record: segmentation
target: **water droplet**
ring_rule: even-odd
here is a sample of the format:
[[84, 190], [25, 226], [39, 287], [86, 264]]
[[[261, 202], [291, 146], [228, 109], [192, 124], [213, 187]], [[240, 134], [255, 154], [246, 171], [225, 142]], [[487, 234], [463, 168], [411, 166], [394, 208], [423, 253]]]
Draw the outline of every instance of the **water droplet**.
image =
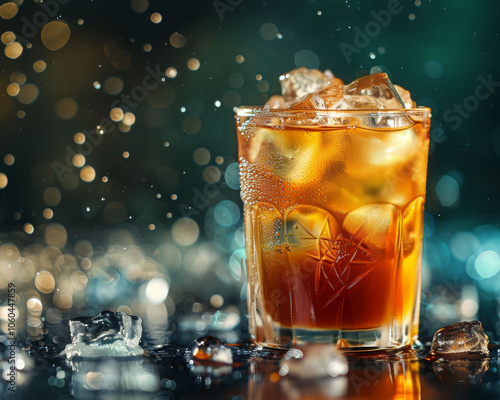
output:
[[233, 358], [231, 349], [226, 346], [221, 340], [216, 337], [212, 336], [207, 336], [202, 338], [196, 339], [193, 343], [192, 349], [190, 354], [192, 358], [198, 361], [204, 361], [221, 363], [226, 364], [233, 364]]

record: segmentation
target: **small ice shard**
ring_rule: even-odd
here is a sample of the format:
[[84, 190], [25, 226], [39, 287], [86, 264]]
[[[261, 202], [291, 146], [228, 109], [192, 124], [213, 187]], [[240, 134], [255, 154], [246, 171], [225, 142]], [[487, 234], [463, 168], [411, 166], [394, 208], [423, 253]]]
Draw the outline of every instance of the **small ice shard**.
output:
[[94, 317], [81, 317], [70, 320], [69, 324], [72, 342], [68, 344], [61, 354], [70, 359], [76, 356], [84, 358], [111, 357], [123, 357], [140, 356], [145, 352], [139, 345], [142, 333], [142, 321], [140, 317], [128, 315], [121, 312], [114, 312], [106, 310]]
[[224, 344], [221, 340], [213, 336], [205, 336], [194, 341], [193, 344], [190, 355], [191, 361], [211, 362], [231, 365], [233, 362], [232, 350]]
[[316, 69], [309, 69], [302, 67], [293, 70], [285, 74], [280, 76], [280, 81], [283, 95], [286, 102], [295, 101], [311, 93], [319, 91], [328, 85], [333, 77], [331, 71], [326, 71], [323, 73]]
[[469, 354], [474, 353], [481, 355], [489, 355], [488, 346], [488, 338], [485, 334], [480, 321], [463, 322], [443, 327], [436, 332], [433, 339], [429, 355], [434, 357], [437, 356], [444, 357], [447, 355], [465, 353]]
[[318, 344], [309, 344], [299, 349], [296, 348], [289, 350], [281, 361], [279, 373], [282, 376], [288, 375], [295, 378], [304, 379], [316, 379], [328, 377], [335, 377], [347, 374], [348, 368], [347, 362], [345, 356], [332, 345]]

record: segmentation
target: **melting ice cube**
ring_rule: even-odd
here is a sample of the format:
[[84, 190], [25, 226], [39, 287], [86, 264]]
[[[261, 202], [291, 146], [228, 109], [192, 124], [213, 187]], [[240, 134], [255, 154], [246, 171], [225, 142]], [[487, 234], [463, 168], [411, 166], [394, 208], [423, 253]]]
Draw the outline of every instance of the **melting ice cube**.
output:
[[233, 359], [231, 349], [224, 344], [221, 340], [213, 336], [205, 336], [205, 337], [194, 340], [190, 356], [191, 360], [220, 363], [225, 364], [233, 364]]
[[430, 354], [432, 356], [444, 356], [452, 354], [465, 353], [475, 353], [479, 355], [489, 355], [488, 346], [488, 338], [485, 334], [481, 322], [480, 321], [464, 322], [443, 327], [436, 332], [433, 339]]
[[286, 354], [281, 362], [279, 374], [282, 376], [289, 375], [295, 378], [304, 379], [315, 379], [329, 377], [335, 377], [345, 375], [349, 369], [344, 355], [332, 345], [318, 344], [309, 344], [303, 347], [291, 349]]
[[130, 315], [119, 312], [114, 312], [106, 310], [94, 317], [80, 317], [69, 321], [72, 342], [68, 344], [61, 354], [70, 359], [76, 356], [86, 358], [92, 358], [105, 356], [112, 357], [125, 357], [142, 355], [144, 351], [139, 345], [142, 333], [142, 321], [140, 317]]

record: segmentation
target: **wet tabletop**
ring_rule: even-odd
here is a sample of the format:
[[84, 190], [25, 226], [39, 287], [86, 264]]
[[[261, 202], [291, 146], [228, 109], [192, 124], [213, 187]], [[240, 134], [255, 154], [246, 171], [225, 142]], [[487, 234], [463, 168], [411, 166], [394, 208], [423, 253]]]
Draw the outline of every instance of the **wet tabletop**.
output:
[[[17, 398], [78, 399], [227, 399], [233, 400], [254, 399], [327, 399], [331, 398], [354, 399], [500, 399], [499, 360], [495, 349], [491, 358], [475, 359], [466, 356], [462, 357], [430, 361], [420, 358], [412, 361], [410, 356], [374, 357], [348, 357], [348, 374], [335, 377], [310, 378], [307, 370], [294, 371], [294, 376], [282, 372], [284, 352], [270, 351], [247, 344], [229, 346], [233, 356], [233, 364], [190, 359], [191, 348], [173, 345], [159, 346], [146, 352], [145, 356], [124, 358], [103, 358], [90, 360], [76, 359], [68, 361], [60, 357], [54, 357], [45, 349], [39, 352], [32, 351], [27, 364], [31, 364], [28, 372], [22, 374], [23, 383], [18, 386]], [[416, 352], [420, 356], [429, 351], [427, 347]], [[308, 365], [309, 372], [315, 367]]]

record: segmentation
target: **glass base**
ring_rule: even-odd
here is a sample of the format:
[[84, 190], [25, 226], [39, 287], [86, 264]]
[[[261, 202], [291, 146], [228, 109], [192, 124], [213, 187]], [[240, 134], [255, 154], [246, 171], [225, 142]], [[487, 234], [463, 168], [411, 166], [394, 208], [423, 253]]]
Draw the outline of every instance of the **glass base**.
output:
[[401, 340], [394, 340], [394, 332], [388, 327], [374, 329], [358, 330], [326, 330], [295, 328], [293, 329], [281, 327], [273, 330], [273, 336], [275, 341], [269, 342], [257, 336], [254, 341], [260, 345], [268, 348], [279, 349], [284, 349], [304, 346], [310, 343], [332, 344], [345, 353], [375, 353], [379, 352], [388, 353], [403, 351], [412, 347], [408, 336], [397, 338]]

